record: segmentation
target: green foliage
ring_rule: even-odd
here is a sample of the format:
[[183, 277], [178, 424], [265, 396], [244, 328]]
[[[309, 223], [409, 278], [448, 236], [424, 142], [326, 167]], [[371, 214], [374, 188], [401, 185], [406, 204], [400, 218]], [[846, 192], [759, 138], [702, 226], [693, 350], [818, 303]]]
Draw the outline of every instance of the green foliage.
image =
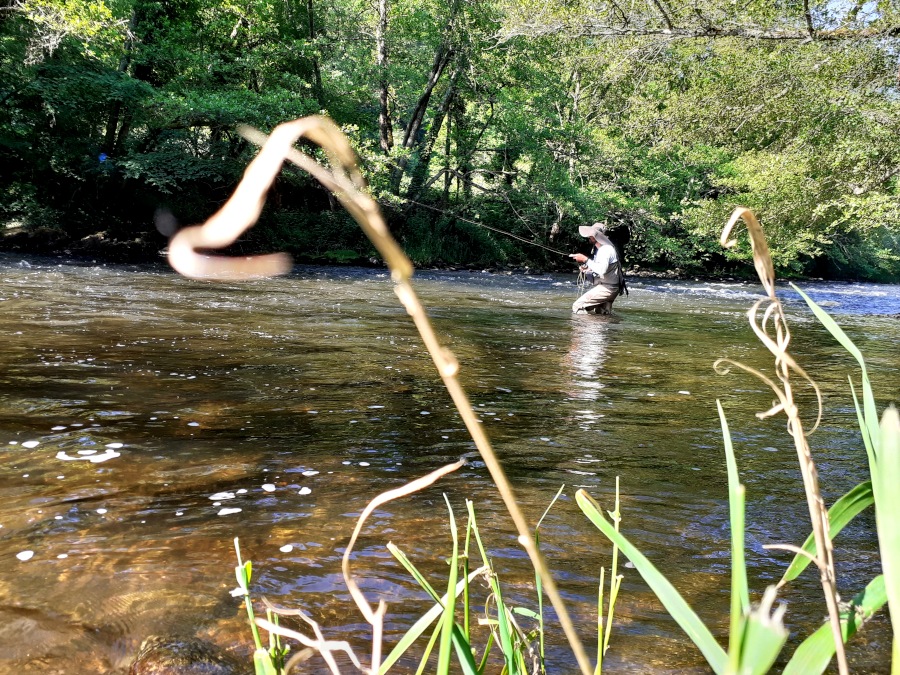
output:
[[[483, 674], [494, 643], [500, 648], [505, 673], [509, 675], [524, 675], [530, 671], [526, 664], [536, 659], [540, 673], [544, 673], [543, 658], [544, 621], [541, 611], [535, 612], [527, 608], [510, 606], [505, 600], [499, 578], [494, 570], [479, 531], [473, 503], [467, 500], [466, 504], [468, 513], [464, 550], [460, 554], [454, 518], [448, 502], [452, 541], [452, 553], [449, 560], [448, 591], [441, 597], [407, 557], [393, 544], [388, 545], [389, 550], [419, 584], [436, 602], [435, 608], [424, 615], [404, 636], [383, 663], [379, 672], [386, 673], [391, 667], [436, 620], [437, 624], [422, 657], [419, 672], [423, 670], [438, 634], [442, 636], [437, 672], [442, 673], [450, 672], [449, 647], [453, 645], [462, 673]], [[473, 610], [470, 604], [472, 593], [471, 582], [479, 576], [483, 577], [490, 590], [485, 609], [486, 619], [490, 632], [485, 646], [478, 651], [477, 634], [473, 631], [469, 618]], [[483, 565], [473, 572], [469, 572], [468, 565], [475, 553], [476, 546]], [[524, 631], [517, 616], [534, 621], [537, 627], [532, 631]], [[457, 620], [456, 599], [461, 596], [464, 602], [462, 612], [464, 619], [461, 625]], [[531, 644], [537, 638], [541, 648], [536, 654]], [[457, 583], [457, 570], [463, 571], [462, 579]], [[481, 666], [474, 663], [481, 650]], [[539, 601], [541, 591], [538, 584]]]
[[[900, 499], [896, 487], [900, 482], [900, 422], [896, 409], [892, 407], [886, 410], [879, 425], [873, 393], [862, 354], [836, 322], [804, 293], [794, 287], [827, 330], [856, 360], [861, 370], [862, 405], [861, 406], [851, 377], [850, 383], [860, 428], [869, 462], [871, 481], [858, 486], [854, 491], [868, 504], [866, 493], [869, 489], [874, 505], [886, 599], [889, 606], [894, 635], [892, 653], [892, 673], [900, 668], [900, 525], [894, 516], [900, 508]], [[881, 606], [870, 595], [867, 603], [872, 613]], [[848, 520], [863, 509], [848, 507], [849, 512], [843, 519]], [[852, 503], [851, 498], [847, 495], [842, 501]]]
[[588, 518], [610, 541], [614, 543], [633, 564], [670, 614], [698, 647], [716, 673], [724, 673], [728, 660], [727, 654], [718, 644], [709, 630], [660, 571], [603, 516], [602, 508], [583, 490], [576, 492], [576, 502]]
[[[70, 0], [25, 0], [10, 7], [0, 27], [0, 177], [9, 188], [0, 215], [7, 220], [50, 226], [53, 214], [75, 235], [104, 230], [115, 236], [145, 232], [159, 203], [190, 205], [178, 218], [193, 221], [213, 213], [253, 154], [233, 131], [238, 122], [269, 130], [280, 122], [324, 111], [350, 133], [378, 198], [401, 208], [393, 218], [415, 260], [425, 264], [508, 264], [565, 267], [569, 261], [503, 235], [452, 221], [454, 213], [566, 251], [576, 245], [575, 226], [604, 217], [629, 235], [628, 263], [694, 272], [750, 267], [746, 246], [721, 254], [713, 237], [722, 218], [739, 202], [755, 209], [766, 223], [775, 266], [782, 273], [892, 280], [900, 278], [898, 101], [894, 92], [896, 37], [877, 33], [897, 16], [889, 2], [870, 7], [812, 3], [815, 30], [832, 32], [829, 40], [759, 40], [752, 31], [808, 30], [793, 4], [705, 0], [692, 11], [669, 7], [671, 26], [696, 32], [678, 40], [665, 36], [663, 15], [632, 7], [633, 22], [598, 38], [584, 38], [604, 20], [617, 27], [624, 17], [584, 3], [388, 1], [384, 40], [386, 63], [379, 69], [375, 62], [377, 10], [358, 0], [331, 3], [114, 0], [87, 3]], [[295, 228], [282, 239], [309, 240], [313, 213], [328, 210], [311, 182], [289, 183], [297, 198], [282, 206]], [[385, 82], [394, 143], [386, 152], [380, 148], [379, 92]], [[705, 27], [728, 25], [728, 31], [704, 33]], [[441, 70], [431, 68], [442, 53], [447, 58]], [[415, 118], [417, 131], [403, 141]]]
[[[288, 649], [282, 644], [279, 636], [274, 633], [270, 634], [270, 645], [268, 649], [263, 646], [255, 618], [252, 601], [249, 589], [252, 575], [252, 564], [250, 560], [242, 561], [238, 539], [235, 537], [234, 544], [238, 564], [235, 568], [235, 575], [238, 585], [231, 595], [243, 598], [254, 641], [255, 647], [253, 656], [255, 675], [279, 675], [284, 672], [285, 659]], [[278, 625], [277, 617], [267, 610], [270, 621]]]

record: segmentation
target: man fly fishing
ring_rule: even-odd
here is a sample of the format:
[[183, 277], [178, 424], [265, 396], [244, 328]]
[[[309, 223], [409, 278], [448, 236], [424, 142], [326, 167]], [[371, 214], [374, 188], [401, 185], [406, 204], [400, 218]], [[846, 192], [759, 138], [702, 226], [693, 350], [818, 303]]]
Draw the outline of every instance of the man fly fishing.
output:
[[622, 293], [627, 294], [624, 276], [616, 247], [606, 235], [606, 223], [597, 222], [591, 225], [579, 227], [579, 234], [589, 240], [594, 245], [589, 257], [578, 252], [568, 255], [581, 265], [581, 270], [592, 275], [593, 286], [573, 303], [572, 313], [610, 314], [615, 298]]

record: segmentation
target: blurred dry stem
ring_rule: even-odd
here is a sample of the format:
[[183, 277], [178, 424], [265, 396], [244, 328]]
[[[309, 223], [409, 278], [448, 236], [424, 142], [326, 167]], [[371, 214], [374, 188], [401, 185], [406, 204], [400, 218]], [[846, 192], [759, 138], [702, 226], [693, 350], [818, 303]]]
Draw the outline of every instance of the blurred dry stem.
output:
[[[463, 389], [456, 378], [459, 366], [456, 356], [440, 345], [425, 311], [410, 282], [414, 269], [411, 262], [389, 232], [377, 202], [368, 195], [365, 182], [358, 168], [356, 156], [342, 132], [331, 120], [320, 116], [312, 116], [277, 125], [270, 136], [248, 127], [238, 129], [247, 140], [261, 146], [260, 152], [248, 166], [240, 183], [232, 196], [221, 209], [203, 224], [183, 229], [170, 241], [168, 259], [177, 271], [191, 278], [211, 280], [237, 280], [288, 273], [291, 258], [281, 253], [241, 258], [233, 258], [203, 254], [197, 249], [219, 249], [231, 244], [259, 218], [268, 190], [286, 159], [308, 172], [329, 189], [360, 225], [390, 267], [398, 298], [412, 318], [462, 419], [491, 475], [518, 532], [518, 540], [526, 551], [556, 612], [583, 675], [590, 675], [593, 670], [544, 558], [534, 543], [533, 534], [518, 505], [510, 484], [481, 426]], [[329, 168], [292, 146], [302, 137], [322, 147], [329, 161]], [[368, 619], [374, 619], [375, 645], [380, 645], [380, 620], [384, 609], [371, 610], [363, 598], [360, 608]], [[380, 646], [375, 646], [372, 667], [377, 672]]]
[[[790, 333], [783, 308], [775, 292], [775, 274], [764, 232], [754, 214], [748, 209], [742, 207], [735, 210], [721, 235], [720, 243], [725, 247], [733, 247], [737, 242], [731, 235], [734, 227], [740, 220], [746, 224], [753, 253], [754, 266], [768, 297], [755, 303], [748, 313], [750, 325], [760, 340], [775, 357], [775, 371], [779, 384], [752, 368], [729, 359], [721, 359], [714, 364], [718, 372], [724, 373], [734, 366], [752, 374], [765, 383], [776, 395], [777, 401], [770, 409], [756, 415], [761, 419], [783, 412], [788, 419], [787, 428], [794, 441], [802, 476], [811, 523], [818, 553], [814, 560], [821, 573], [821, 579], [836, 649], [836, 656], [839, 672], [843, 675], [849, 672], [846, 659], [841, 630], [832, 543], [828, 535], [829, 527], [828, 512], [821, 495], [817, 471], [794, 397], [790, 377], [792, 372], [811, 384], [817, 399], [817, 418], [810, 433], [815, 430], [821, 417], [822, 401], [819, 388], [788, 352]], [[761, 318], [759, 311], [765, 306]]]

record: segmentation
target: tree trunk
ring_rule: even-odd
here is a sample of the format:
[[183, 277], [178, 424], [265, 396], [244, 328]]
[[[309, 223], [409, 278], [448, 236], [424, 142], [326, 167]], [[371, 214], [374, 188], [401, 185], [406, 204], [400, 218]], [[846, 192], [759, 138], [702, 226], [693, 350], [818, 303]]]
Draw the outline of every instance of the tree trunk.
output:
[[[117, 133], [124, 106], [120, 99], [112, 103], [106, 126], [103, 143], [101, 149], [104, 153], [112, 154], [119, 149], [130, 127], [128, 123], [123, 123], [124, 136], [121, 129], [117, 137]], [[133, 42], [133, 33], [136, 23], [136, 13], [132, 10], [124, 50], [117, 68], [117, 73], [125, 73], [130, 65]]]
[[[420, 139], [420, 132], [432, 93], [442, 74], [454, 53], [447, 43], [441, 43], [437, 49], [432, 67], [424, 90], [418, 101], [404, 133], [403, 147], [410, 150]], [[392, 187], [394, 192], [398, 194], [404, 171], [408, 164], [408, 156], [400, 158], [392, 172]]]
[[407, 194], [407, 198], [417, 200], [421, 195], [419, 194], [424, 184], [434, 146], [446, 116], [456, 94], [457, 89], [456, 84], [463, 67], [460, 61], [452, 74], [446, 91], [432, 121], [419, 153], [418, 162], [414, 170]]
[[[311, 59], [314, 78], [314, 94], [317, 100], [322, 103], [323, 89], [320, 69], [317, 58], [314, 54]], [[313, 0], [307, 0], [308, 37], [311, 42], [315, 40], [315, 28]]]
[[388, 61], [386, 38], [389, 5], [387, 0], [378, 0], [379, 18], [376, 33], [376, 64], [379, 77], [379, 98], [380, 104], [379, 121], [380, 147], [385, 154], [389, 154], [393, 146], [393, 133], [389, 110], [389, 91], [386, 72]]
[[442, 204], [445, 208], [449, 204], [450, 188], [452, 183], [451, 164], [452, 140], [452, 115], [447, 115], [447, 129], [445, 135], [445, 144], [444, 183]]
[[471, 155], [466, 138], [467, 128], [465, 120], [465, 108], [456, 104], [453, 108], [454, 122], [453, 126], [456, 141], [457, 165], [456, 173], [457, 183], [457, 193], [462, 189], [464, 203], [470, 202], [472, 192], [469, 177], [471, 170]]
[[113, 155], [121, 155], [124, 150], [124, 145], [130, 131], [133, 116], [130, 110], [126, 109], [123, 116], [121, 125], [117, 134], [114, 146], [112, 147]]
[[[579, 106], [582, 92], [580, 71], [577, 69], [572, 72], [573, 89], [571, 94], [572, 102], [569, 117], [569, 122], [573, 123], [577, 120], [579, 112]], [[568, 170], [570, 179], [574, 179], [576, 167], [576, 159], [578, 150], [577, 141], [573, 140], [569, 147]]]

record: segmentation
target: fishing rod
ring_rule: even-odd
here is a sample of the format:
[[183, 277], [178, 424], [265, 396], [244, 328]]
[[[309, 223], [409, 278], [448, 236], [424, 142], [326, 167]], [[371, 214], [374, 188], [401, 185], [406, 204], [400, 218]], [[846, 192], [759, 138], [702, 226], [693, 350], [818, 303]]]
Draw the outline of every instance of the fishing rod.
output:
[[[450, 216], [474, 225], [483, 227], [489, 230], [503, 234], [527, 244], [534, 245], [556, 254], [571, 257], [571, 254], [544, 245], [537, 242], [531, 241], [507, 231], [456, 215], [451, 214], [447, 211], [413, 200], [407, 198], [406, 202], [430, 209], [446, 216]], [[583, 266], [579, 266], [579, 273], [576, 282], [576, 287], [579, 294], [584, 292], [588, 286], [588, 281], [586, 272]]]
[[570, 257], [570, 254], [524, 238], [510, 232], [479, 222], [465, 218], [461, 216], [452, 214], [449, 212], [408, 198], [405, 202], [430, 209], [437, 212], [477, 226], [483, 227], [494, 232], [500, 233], [530, 245], [536, 246], [556, 254]]

